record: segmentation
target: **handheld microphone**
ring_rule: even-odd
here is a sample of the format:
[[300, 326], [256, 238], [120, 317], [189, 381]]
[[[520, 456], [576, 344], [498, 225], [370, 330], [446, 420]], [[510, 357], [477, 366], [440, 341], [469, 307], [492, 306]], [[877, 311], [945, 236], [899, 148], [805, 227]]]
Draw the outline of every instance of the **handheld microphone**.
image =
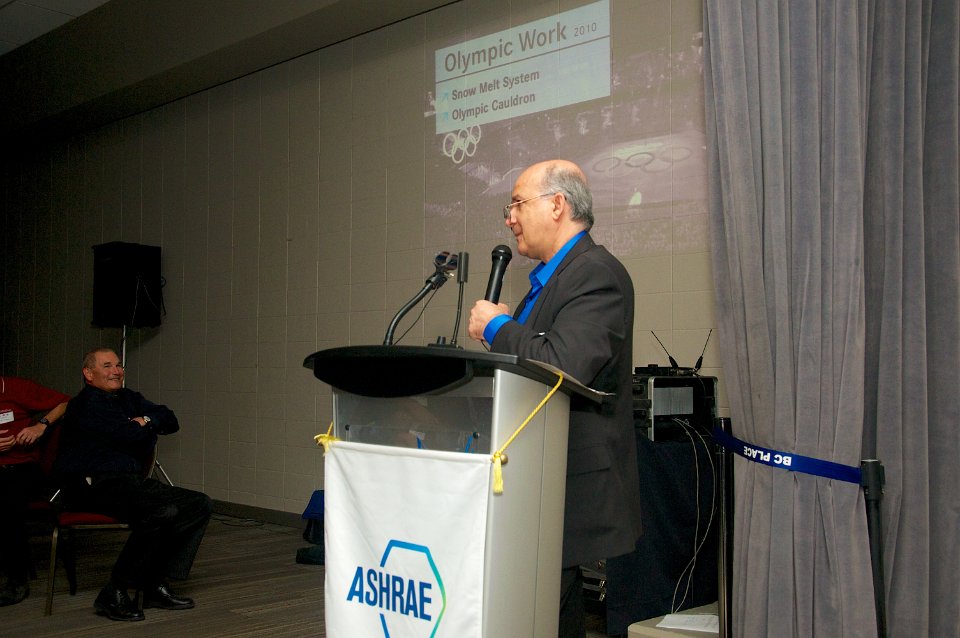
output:
[[499, 245], [491, 252], [492, 266], [484, 299], [495, 304], [499, 302], [502, 282], [507, 266], [512, 258], [512, 250], [507, 246], [503, 245]]

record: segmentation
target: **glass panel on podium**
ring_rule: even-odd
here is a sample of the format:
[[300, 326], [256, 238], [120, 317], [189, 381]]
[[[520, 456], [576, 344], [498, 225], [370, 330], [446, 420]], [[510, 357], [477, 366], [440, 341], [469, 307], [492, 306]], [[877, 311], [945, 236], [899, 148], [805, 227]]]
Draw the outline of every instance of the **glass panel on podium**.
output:
[[490, 455], [493, 401], [492, 378], [473, 378], [465, 385], [438, 395], [420, 395], [408, 397], [367, 397], [344, 392], [335, 392], [334, 420], [337, 436], [344, 441]]

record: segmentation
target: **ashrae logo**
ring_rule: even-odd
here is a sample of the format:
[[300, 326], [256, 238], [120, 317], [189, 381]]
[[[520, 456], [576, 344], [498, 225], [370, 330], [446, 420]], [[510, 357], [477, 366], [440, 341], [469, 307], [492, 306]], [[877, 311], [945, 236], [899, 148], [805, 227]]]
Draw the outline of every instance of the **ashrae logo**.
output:
[[393, 629], [394, 635], [413, 636], [435, 636], [446, 607], [446, 596], [443, 583], [430, 551], [426, 546], [391, 539], [387, 545], [378, 568], [367, 568], [357, 565], [346, 599], [348, 603], [356, 603], [378, 609], [384, 637], [389, 638]]

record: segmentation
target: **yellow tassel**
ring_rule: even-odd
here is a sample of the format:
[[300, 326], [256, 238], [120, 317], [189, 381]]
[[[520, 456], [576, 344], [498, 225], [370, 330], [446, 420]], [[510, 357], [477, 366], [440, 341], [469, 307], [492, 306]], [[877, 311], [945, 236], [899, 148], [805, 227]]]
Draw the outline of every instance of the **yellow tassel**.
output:
[[499, 495], [503, 493], [503, 481], [501, 457], [501, 453], [497, 452], [494, 456], [493, 461], [494, 466], [493, 473], [494, 471], [493, 484], [493, 492], [495, 495]]
[[494, 466], [493, 493], [500, 496], [503, 492], [503, 482], [502, 465], [506, 464], [508, 459], [504, 451], [510, 446], [513, 441], [532, 419], [557, 391], [561, 386], [563, 379], [563, 374], [558, 372], [558, 379], [556, 384], [538, 405], [513, 433], [498, 451], [495, 452], [492, 458]]
[[327, 432], [316, 435], [314, 438], [318, 445], [324, 448], [324, 456], [329, 450], [329, 448], [332, 443], [340, 440], [332, 434], [333, 426], [333, 422], [331, 422]]

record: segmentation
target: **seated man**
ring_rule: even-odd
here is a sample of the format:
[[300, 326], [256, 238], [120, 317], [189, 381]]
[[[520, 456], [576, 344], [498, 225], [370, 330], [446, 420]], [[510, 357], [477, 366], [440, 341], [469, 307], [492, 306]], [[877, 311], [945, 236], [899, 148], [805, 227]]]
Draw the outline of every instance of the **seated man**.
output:
[[124, 370], [113, 350], [101, 348], [90, 352], [84, 357], [82, 374], [87, 385], [68, 405], [56, 466], [63, 485], [65, 505], [70, 508], [102, 513], [129, 523], [132, 531], [112, 571], [111, 580], [97, 596], [94, 606], [97, 611], [113, 620], [142, 621], [145, 615], [130, 600], [128, 588], [144, 591], [144, 608], [189, 609], [195, 605], [191, 599], [174, 595], [164, 579], [169, 578], [183, 579], [188, 576], [212, 511], [212, 501], [203, 493], [167, 485], [151, 478], [145, 478], [145, 463], [157, 441], [157, 436], [175, 432], [180, 428], [176, 416], [167, 407], [150, 402], [138, 393], [123, 387]]
[[[0, 606], [17, 604], [29, 595], [28, 578], [30, 554], [26, 522], [29, 500], [39, 495], [39, 488], [45, 482], [38, 464], [39, 454], [38, 442], [44, 434], [63, 414], [69, 397], [28, 380], [12, 377], [0, 377], [0, 513], [0, 571], [5, 580], [0, 588]], [[41, 417], [34, 423], [30, 422], [37, 416]]]

